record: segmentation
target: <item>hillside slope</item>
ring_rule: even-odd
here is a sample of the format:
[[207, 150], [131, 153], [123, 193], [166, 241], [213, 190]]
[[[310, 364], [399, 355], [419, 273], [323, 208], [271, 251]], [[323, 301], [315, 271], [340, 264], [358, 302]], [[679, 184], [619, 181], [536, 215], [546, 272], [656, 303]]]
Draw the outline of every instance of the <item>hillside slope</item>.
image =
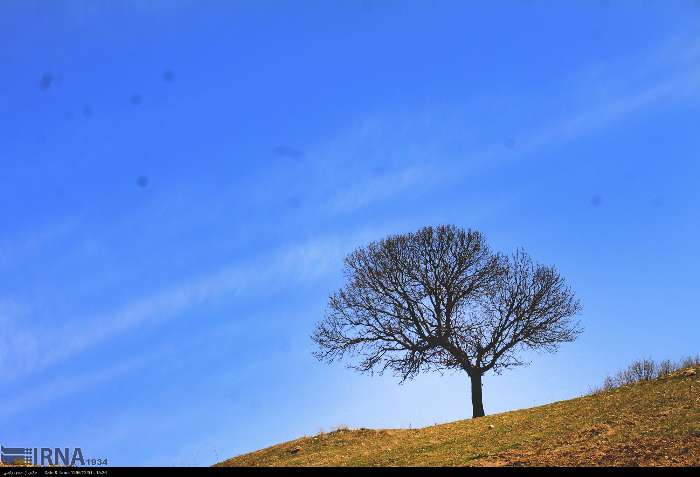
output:
[[311, 437], [305, 437], [226, 460], [216, 466], [478, 466], [567, 465], [582, 466], [635, 465], [700, 465], [700, 366], [680, 371], [659, 380], [622, 387], [611, 391], [533, 408], [417, 429], [368, 430], [342, 430]]

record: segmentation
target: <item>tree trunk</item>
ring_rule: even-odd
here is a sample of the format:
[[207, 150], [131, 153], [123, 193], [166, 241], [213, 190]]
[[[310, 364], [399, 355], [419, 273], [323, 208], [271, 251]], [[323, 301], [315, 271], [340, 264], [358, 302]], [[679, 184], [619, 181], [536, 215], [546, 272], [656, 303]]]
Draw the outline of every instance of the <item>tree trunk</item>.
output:
[[477, 371], [471, 377], [471, 395], [473, 410], [473, 418], [482, 417], [485, 415], [483, 406], [482, 397], [482, 375]]

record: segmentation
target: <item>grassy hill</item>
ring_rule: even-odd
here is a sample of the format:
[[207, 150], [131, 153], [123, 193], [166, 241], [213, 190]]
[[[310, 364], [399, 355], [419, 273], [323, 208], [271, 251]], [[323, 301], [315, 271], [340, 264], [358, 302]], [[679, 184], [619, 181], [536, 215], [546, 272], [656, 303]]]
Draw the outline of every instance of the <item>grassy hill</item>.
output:
[[417, 429], [355, 430], [340, 430], [311, 437], [305, 437], [226, 460], [216, 466], [525, 466], [562, 465], [587, 466], [652, 465], [700, 465], [700, 366], [694, 366], [656, 380], [625, 386], [593, 395], [532, 408]]

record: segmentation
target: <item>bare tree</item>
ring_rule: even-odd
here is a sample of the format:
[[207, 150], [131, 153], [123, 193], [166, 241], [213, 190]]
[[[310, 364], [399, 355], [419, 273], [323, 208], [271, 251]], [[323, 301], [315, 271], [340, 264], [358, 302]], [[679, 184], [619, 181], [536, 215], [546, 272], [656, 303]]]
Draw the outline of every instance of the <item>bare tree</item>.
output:
[[391, 236], [358, 249], [345, 258], [345, 286], [330, 296], [327, 314], [317, 325], [312, 338], [319, 347], [314, 354], [318, 359], [330, 362], [346, 357], [351, 361], [350, 367], [362, 372], [391, 371], [405, 381], [422, 371], [463, 369], [471, 379], [473, 417], [483, 416], [482, 375], [489, 371], [499, 372], [504, 369], [524, 364], [516, 355], [523, 349], [556, 350], [559, 343], [573, 341], [581, 330], [573, 319], [580, 309], [580, 305], [555, 268], [534, 264], [525, 252], [519, 250], [511, 256], [492, 253], [479, 232], [450, 226], [424, 227], [415, 233]]

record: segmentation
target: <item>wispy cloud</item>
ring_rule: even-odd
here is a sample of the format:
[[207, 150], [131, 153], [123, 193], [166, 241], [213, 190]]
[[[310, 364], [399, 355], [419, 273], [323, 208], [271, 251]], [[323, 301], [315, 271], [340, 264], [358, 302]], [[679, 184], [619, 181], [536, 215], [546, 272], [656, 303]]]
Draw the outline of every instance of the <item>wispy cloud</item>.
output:
[[404, 193], [408, 190], [419, 192], [433, 185], [433, 171], [419, 165], [414, 165], [396, 171], [392, 171], [381, 177], [373, 176], [366, 176], [359, 179], [353, 184], [340, 191], [328, 204], [329, 211], [333, 213], [341, 213], [356, 210], [366, 206]]
[[78, 216], [73, 216], [55, 220], [50, 223], [33, 226], [32, 230], [17, 231], [13, 234], [3, 234], [0, 238], [0, 267], [7, 266], [19, 262], [27, 257], [40, 253], [47, 247], [55, 243], [70, 237], [79, 227], [82, 219]]
[[354, 246], [373, 234], [366, 230], [342, 236], [333, 235], [314, 239], [270, 253], [244, 263], [233, 265], [165, 289], [161, 291], [126, 304], [120, 309], [106, 315], [85, 317], [75, 320], [56, 317], [55, 321], [64, 325], [52, 331], [51, 337], [29, 332], [25, 325], [30, 322], [30, 310], [8, 300], [0, 311], [0, 319], [6, 332], [0, 335], [0, 364], [8, 377], [28, 374], [48, 367], [64, 359], [147, 323], [154, 324], [176, 318], [186, 311], [206, 301], [225, 296], [236, 296], [239, 301], [246, 300], [246, 294], [261, 290], [270, 291], [317, 280], [340, 266], [343, 256]]
[[28, 409], [34, 408], [58, 399], [78, 393], [114, 379], [145, 366], [150, 362], [165, 354], [166, 350], [161, 348], [157, 353], [149, 352], [117, 362], [105, 367], [81, 374], [71, 374], [70, 377], [62, 376], [53, 379], [49, 382], [43, 382], [41, 387], [30, 387], [8, 399], [3, 399], [3, 404], [0, 408], [0, 419], [5, 419], [18, 414]]
[[[325, 165], [327, 179], [338, 185], [335, 194], [321, 206], [331, 213], [346, 213], [397, 198], [403, 194], [424, 194], [439, 187], [460, 182], [468, 175], [479, 174], [485, 166], [504, 165], [513, 160], [521, 160], [547, 148], [561, 145], [597, 132], [616, 123], [653, 111], [657, 107], [700, 97], [700, 41], [675, 38], [645, 54], [579, 71], [565, 82], [551, 101], [572, 106], [565, 113], [534, 124], [529, 123], [513, 133], [517, 141], [509, 138], [489, 144], [479, 143], [470, 129], [475, 123], [472, 114], [455, 105], [452, 109], [428, 111], [375, 114], [309, 153]], [[388, 164], [387, 173], [382, 176], [369, 174], [367, 170], [357, 170], [357, 164], [374, 164]], [[519, 103], [522, 110], [529, 104]]]
[[643, 113], [645, 109], [667, 102], [677, 101], [698, 96], [700, 89], [700, 63], [695, 68], [691, 68], [681, 74], [662, 79], [637, 90], [632, 90], [610, 97], [608, 101], [594, 105], [569, 117], [564, 118], [524, 135], [529, 138], [523, 144], [524, 152], [532, 152], [547, 146], [566, 142], [586, 134], [592, 133], [618, 121], [623, 120], [634, 115]]

